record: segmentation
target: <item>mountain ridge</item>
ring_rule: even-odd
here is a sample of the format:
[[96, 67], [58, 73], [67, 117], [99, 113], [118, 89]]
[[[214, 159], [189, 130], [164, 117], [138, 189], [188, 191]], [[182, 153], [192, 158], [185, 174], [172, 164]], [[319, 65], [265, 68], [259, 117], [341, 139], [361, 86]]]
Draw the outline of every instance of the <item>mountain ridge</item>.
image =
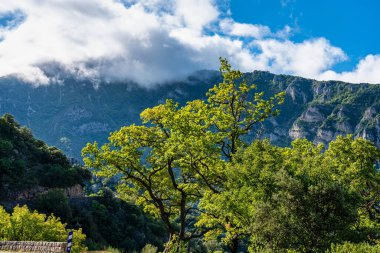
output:
[[[107, 140], [109, 132], [117, 130], [122, 126], [140, 122], [139, 113], [148, 107], [154, 106], [170, 98], [183, 104], [187, 101], [205, 98], [205, 94], [208, 89], [221, 81], [221, 77], [217, 71], [200, 71], [182, 81], [167, 83], [148, 90], [133, 83], [102, 83], [95, 87], [91, 80], [76, 80], [72, 78], [65, 79], [62, 84], [35, 87], [13, 78], [6, 78], [0, 79], [0, 114], [7, 113], [12, 113], [20, 123], [32, 129], [35, 135], [49, 144], [57, 146], [70, 156], [80, 160], [80, 150], [88, 142], [97, 141], [101, 143]], [[269, 96], [280, 91], [286, 90], [286, 99], [284, 104], [278, 108], [282, 111], [278, 117], [269, 119], [256, 129], [259, 138], [269, 138], [275, 145], [288, 146], [293, 138], [306, 138], [315, 142], [327, 143], [340, 134], [352, 134], [356, 137], [360, 136], [371, 140], [380, 148], [380, 84], [353, 84], [336, 81], [319, 81], [293, 76], [272, 74], [268, 72], [255, 71], [244, 75], [248, 81], [257, 85], [257, 91], [262, 91]]]

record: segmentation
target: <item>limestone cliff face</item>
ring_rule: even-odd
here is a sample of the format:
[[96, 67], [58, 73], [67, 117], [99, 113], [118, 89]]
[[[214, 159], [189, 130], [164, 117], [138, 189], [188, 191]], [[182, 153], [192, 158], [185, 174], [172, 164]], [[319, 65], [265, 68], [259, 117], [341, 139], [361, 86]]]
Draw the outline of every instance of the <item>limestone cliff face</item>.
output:
[[[31, 128], [36, 136], [51, 145], [55, 145], [62, 149], [70, 156], [80, 159], [80, 151], [87, 142], [97, 141], [101, 143], [106, 141], [110, 132], [118, 129], [122, 126], [134, 123], [140, 124], [139, 113], [146, 108], [164, 102], [166, 98], [171, 98], [183, 104], [187, 101], [202, 98], [208, 89], [219, 82], [221, 78], [217, 72], [204, 71], [195, 74], [184, 81], [165, 84], [155, 89], [147, 90], [130, 83], [101, 84], [96, 88], [89, 82], [70, 79], [65, 80], [63, 85], [53, 85], [34, 88], [15, 79], [0, 79], [0, 114], [7, 112], [13, 114], [20, 123]], [[380, 148], [380, 85], [370, 84], [353, 84], [333, 81], [321, 82], [303, 78], [283, 75], [274, 75], [268, 72], [257, 71], [245, 74], [248, 81], [256, 84], [259, 91], [263, 91], [269, 95], [282, 91], [286, 91], [286, 102], [280, 106], [281, 114], [277, 117], [266, 121], [256, 129], [255, 138], [268, 138], [274, 143], [280, 145], [289, 145], [294, 138], [307, 138], [315, 142], [327, 143], [340, 135], [352, 134], [370, 139]]]
[[[11, 200], [32, 200], [38, 196], [47, 193], [47, 192], [52, 190], [52, 188], [48, 188], [39, 186], [22, 192], [14, 193], [12, 197], [11, 195], [9, 198]], [[64, 189], [61, 189], [65, 194], [68, 198], [81, 198], [85, 196], [85, 194], [82, 186], [78, 184]]]
[[356, 84], [351, 84], [334, 82], [320, 83], [314, 83], [314, 90], [313, 99], [304, 105], [304, 110], [300, 116], [295, 120], [289, 131], [289, 135], [292, 139], [299, 138], [307, 138], [317, 143], [327, 143], [334, 139], [339, 135], [344, 135], [351, 134], [357, 137], [362, 137], [372, 141], [380, 148], [380, 139], [379, 124], [380, 112], [379, 108], [380, 104], [380, 85]]
[[376, 107], [370, 107], [366, 109], [366, 110], [358, 125], [356, 125], [355, 130], [356, 136], [359, 136], [372, 141], [379, 147], [380, 147], [380, 114], [379, 107], [375, 108]]

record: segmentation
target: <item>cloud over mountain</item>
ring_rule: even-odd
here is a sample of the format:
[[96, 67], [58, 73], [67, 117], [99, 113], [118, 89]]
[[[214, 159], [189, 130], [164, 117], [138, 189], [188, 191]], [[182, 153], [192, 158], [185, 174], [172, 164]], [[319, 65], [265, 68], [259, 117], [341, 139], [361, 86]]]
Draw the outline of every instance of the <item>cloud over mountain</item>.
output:
[[330, 44], [326, 38], [316, 38], [297, 43], [290, 41], [291, 28], [287, 27], [279, 31], [272, 31], [266, 25], [237, 23], [213, 0], [122, 0], [30, 0], [26, 1], [1, 1], [0, 6], [0, 18], [8, 17], [0, 28], [0, 76], [15, 75], [34, 84], [47, 84], [52, 81], [57, 81], [57, 77], [47, 74], [46, 65], [55, 64], [68, 73], [81, 78], [110, 81], [131, 80], [144, 86], [149, 87], [157, 83], [179, 79], [197, 70], [204, 69], [218, 69], [218, 56], [229, 58], [234, 66], [244, 71], [267, 70], [277, 73], [291, 74], [320, 79], [336, 79], [359, 82], [380, 82], [379, 65], [379, 56], [369, 55], [359, 63], [356, 69], [351, 72], [337, 73], [331, 70], [332, 65], [347, 59], [346, 54], [339, 48]]

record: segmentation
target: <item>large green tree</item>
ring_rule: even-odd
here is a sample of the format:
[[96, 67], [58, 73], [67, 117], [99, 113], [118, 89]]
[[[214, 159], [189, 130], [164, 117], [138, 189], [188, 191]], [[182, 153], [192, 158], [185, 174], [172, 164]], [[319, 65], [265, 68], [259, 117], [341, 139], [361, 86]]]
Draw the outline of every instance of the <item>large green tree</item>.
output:
[[199, 100], [194, 100], [181, 107], [175, 102], [168, 100], [163, 104], [147, 109], [140, 114], [144, 125], [139, 126], [135, 125], [127, 126], [111, 134], [108, 142], [100, 148], [97, 143], [89, 144], [82, 150], [86, 167], [94, 168], [98, 175], [110, 177], [119, 176], [118, 191], [121, 197], [132, 199], [143, 206], [145, 210], [160, 218], [166, 226], [170, 237], [166, 250], [178, 251], [181, 244], [186, 243], [195, 238], [201, 237], [210, 229], [203, 226], [194, 227], [194, 217], [200, 214], [198, 203], [203, 196], [205, 192], [218, 193], [223, 191], [223, 183], [225, 179], [225, 166], [233, 160], [233, 156], [240, 147], [246, 146], [245, 136], [250, 134], [256, 124], [271, 116], [277, 115], [276, 105], [283, 101], [284, 93], [280, 93], [266, 99], [263, 93], [254, 93], [255, 86], [246, 82], [241, 71], [233, 70], [226, 59], [221, 59], [221, 66], [220, 70], [223, 77], [223, 82], [211, 88], [207, 94], [207, 101]]
[[380, 151], [370, 142], [360, 138], [355, 140], [349, 137], [338, 137], [325, 151], [322, 145], [316, 145], [306, 140], [297, 140], [292, 143], [292, 147], [282, 148], [273, 146], [267, 141], [255, 141], [247, 148], [243, 149], [234, 156], [234, 161], [226, 167], [226, 179], [223, 192], [216, 194], [208, 193], [201, 199], [200, 207], [204, 210], [197, 225], [212, 228], [206, 235], [206, 239], [220, 239], [229, 246], [237, 238], [246, 239], [251, 252], [286, 252], [290, 250], [297, 252], [324, 252], [333, 243], [341, 243], [345, 241], [376, 243], [380, 230], [379, 217], [380, 185], [380, 174], [375, 166], [380, 160]]

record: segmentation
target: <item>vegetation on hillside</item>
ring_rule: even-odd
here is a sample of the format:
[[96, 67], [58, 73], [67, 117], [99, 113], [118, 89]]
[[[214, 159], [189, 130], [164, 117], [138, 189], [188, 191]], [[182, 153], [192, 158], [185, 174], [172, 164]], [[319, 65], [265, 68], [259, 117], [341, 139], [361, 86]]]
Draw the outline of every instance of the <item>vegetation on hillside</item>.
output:
[[49, 146], [42, 141], [35, 139], [29, 129], [25, 127], [21, 127], [10, 114], [5, 114], [0, 119], [0, 198], [6, 198], [15, 193], [30, 189], [37, 186], [52, 188], [64, 188], [72, 186], [76, 184], [84, 184], [85, 180], [90, 178], [90, 173], [79, 166], [70, 164], [69, 160], [59, 149]]
[[[57, 148], [49, 146], [42, 141], [35, 139], [28, 128], [20, 126], [14, 119], [12, 115], [6, 114], [0, 118], [0, 201], [8, 205], [8, 209], [14, 208], [13, 214], [8, 216], [3, 209], [0, 218], [0, 240], [61, 240], [63, 230], [57, 230], [53, 233], [51, 229], [62, 226], [57, 218], [50, 218], [50, 214], [58, 217], [70, 227], [82, 230], [87, 236], [85, 242], [86, 246], [92, 250], [104, 249], [110, 246], [130, 251], [139, 251], [148, 243], [161, 247], [167, 239], [163, 225], [145, 214], [136, 206], [116, 198], [106, 188], [85, 198], [69, 199], [64, 192], [64, 188], [79, 184], [89, 184], [90, 172], [77, 165], [70, 164], [69, 159]], [[22, 204], [27, 204], [31, 210], [36, 210], [40, 213], [28, 211], [26, 207], [20, 208], [16, 206], [17, 202], [14, 198], [21, 191], [31, 189], [35, 187], [47, 187], [47, 191], [27, 201], [21, 200]], [[19, 219], [26, 219], [24, 223], [13, 223]], [[53, 237], [46, 237], [49, 233]], [[33, 233], [39, 229], [39, 233]], [[18, 233], [23, 237], [17, 237]], [[44, 219], [49, 222], [43, 223]]]
[[[196, 99], [205, 99], [205, 94], [209, 88], [221, 81], [222, 76], [216, 71], [204, 71], [195, 73], [184, 80], [168, 82], [153, 89], [146, 89], [127, 81], [120, 82], [102, 83], [94, 89], [93, 83], [89, 80], [77, 80], [63, 77], [61, 85], [54, 85], [34, 87], [15, 78], [0, 79], [1, 90], [0, 95], [1, 104], [0, 113], [11, 112], [21, 124], [27, 124], [37, 136], [50, 144], [58, 147], [71, 157], [81, 160], [80, 151], [87, 142], [97, 141], [101, 143], [107, 142], [108, 133], [119, 129], [123, 126], [135, 123], [140, 124], [139, 114], [146, 108], [150, 108], [164, 102], [166, 98], [170, 98], [183, 105], [188, 101]], [[376, 127], [380, 114], [380, 84], [356, 84], [332, 81], [317, 81], [296, 76], [278, 75], [262, 71], [255, 71], [250, 73], [245, 73], [244, 77], [251, 83], [257, 84], [257, 92], [264, 91], [264, 96], [269, 97], [281, 91], [286, 91], [286, 101], [277, 107], [282, 113], [274, 119], [264, 122], [264, 127], [255, 136], [270, 137], [273, 144], [281, 146], [289, 146], [294, 136], [288, 134], [294, 125], [300, 123], [301, 130], [300, 135], [317, 142], [323, 141], [327, 143], [336, 137], [330, 133], [351, 134], [355, 136], [363, 136], [364, 134], [380, 147], [380, 136], [376, 134]], [[304, 114], [313, 107], [329, 109], [320, 111], [322, 117], [321, 121], [310, 123], [303, 121]], [[377, 119], [371, 120], [367, 124], [363, 118], [370, 109], [374, 109]], [[326, 138], [321, 140], [317, 134], [319, 128], [325, 131], [322, 136]], [[344, 125], [340, 122], [344, 117]]]
[[54, 190], [40, 196], [30, 203], [31, 207], [47, 214], [52, 213], [59, 216], [63, 221], [72, 227], [77, 228], [82, 228], [87, 237], [86, 242], [87, 247], [91, 250], [99, 250], [104, 249], [110, 246], [130, 252], [135, 251], [139, 251], [148, 243], [161, 248], [167, 238], [164, 225], [151, 217], [143, 213], [141, 209], [134, 205], [121, 200], [114, 197], [110, 190], [105, 188], [100, 190], [97, 194], [93, 194], [84, 199], [76, 199], [70, 200], [64, 195], [62, 191]]

